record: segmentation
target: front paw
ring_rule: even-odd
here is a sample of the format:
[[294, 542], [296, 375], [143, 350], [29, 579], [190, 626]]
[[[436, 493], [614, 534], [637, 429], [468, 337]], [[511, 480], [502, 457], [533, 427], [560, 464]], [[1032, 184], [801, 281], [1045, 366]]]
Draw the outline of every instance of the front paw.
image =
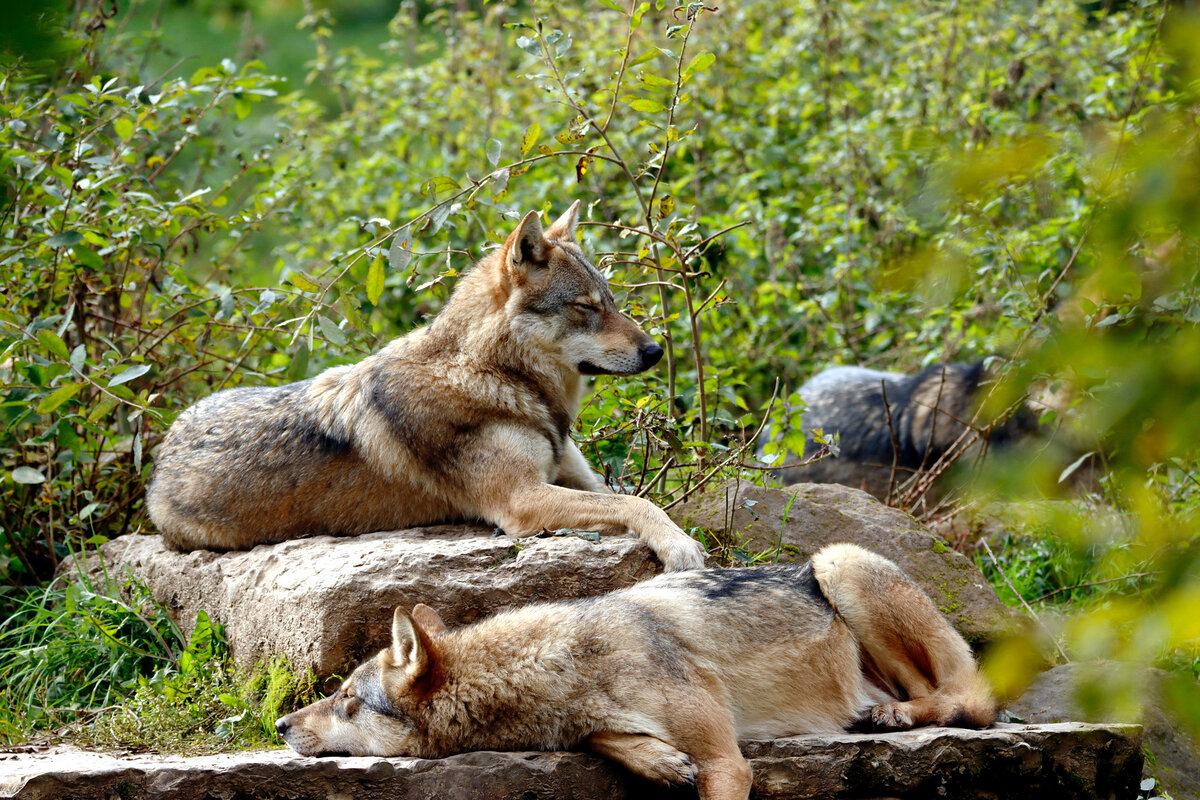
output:
[[695, 785], [699, 770], [688, 755], [663, 743], [657, 758], [651, 759], [646, 765], [646, 777], [665, 785]]
[[706, 553], [700, 543], [684, 534], [680, 533], [675, 535], [663, 550], [658, 553], [660, 559], [666, 572], [670, 572], [704, 568]]

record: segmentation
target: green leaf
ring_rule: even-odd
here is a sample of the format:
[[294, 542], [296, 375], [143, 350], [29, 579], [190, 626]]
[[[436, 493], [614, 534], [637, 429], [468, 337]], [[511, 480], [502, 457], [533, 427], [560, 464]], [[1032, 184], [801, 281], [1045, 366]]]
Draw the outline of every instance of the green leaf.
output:
[[616, 0], [601, 0], [604, 4], [617, 11], [622, 13], [626, 13], [626, 9], [623, 8], [614, 1]]
[[47, 246], [54, 248], [72, 247], [83, 240], [83, 235], [76, 231], [65, 231], [50, 237], [46, 241]]
[[660, 220], [666, 218], [674, 211], [675, 205], [675, 199], [670, 195], [664, 195], [659, 202], [659, 207], [658, 216]]
[[708, 69], [715, 61], [715, 55], [710, 52], [703, 52], [693, 58], [684, 72], [682, 77], [685, 81], [696, 73]]
[[535, 120], [527, 128], [521, 142], [520, 148], [523, 156], [529, 152], [536, 144], [541, 132], [540, 124]]
[[666, 106], [660, 102], [645, 98], [637, 98], [630, 103], [631, 108], [635, 110], [650, 113], [658, 113], [666, 110]]
[[81, 245], [77, 245], [72, 249], [77, 260], [82, 264], [93, 269], [103, 269], [104, 263], [100, 256], [91, 248]]
[[69, 360], [69, 352], [65, 343], [55, 332], [49, 329], [43, 329], [37, 332], [37, 337], [40, 343], [49, 350], [52, 354], [65, 361]]
[[112, 379], [108, 384], [109, 388], [123, 384], [140, 377], [150, 371], [152, 365], [148, 364], [141, 364], [128, 367]]
[[377, 305], [384, 288], [386, 273], [386, 268], [383, 259], [377, 258], [372, 260], [368, 273], [366, 283], [366, 290], [368, 299], [372, 305]]
[[403, 229], [394, 235], [388, 253], [388, 264], [393, 271], [400, 272], [411, 262], [413, 255], [407, 240], [409, 230]]
[[651, 73], [643, 73], [638, 76], [640, 80], [650, 86], [661, 88], [673, 88], [676, 81], [655, 75]]
[[637, 30], [640, 26], [644, 15], [650, 7], [650, 2], [640, 3], [631, 16], [630, 27], [631, 25], [631, 30]]
[[82, 389], [85, 384], [70, 384], [60, 387], [41, 401], [37, 407], [38, 414], [46, 414], [51, 412], [58, 408], [70, 399]]
[[444, 192], [453, 192], [460, 188], [458, 183], [452, 178], [445, 176], [438, 176], [429, 179], [422, 184], [421, 191], [422, 195], [434, 197]]
[[131, 138], [134, 128], [132, 120], [122, 117], [114, 121], [113, 126], [115, 131], [120, 138], [127, 141]]
[[344, 332], [332, 321], [322, 315], [318, 315], [317, 320], [323, 335], [327, 340], [340, 347], [346, 345], [346, 338]]
[[295, 286], [302, 291], [312, 292], [319, 291], [320, 287], [318, 283], [303, 271], [297, 270], [292, 273], [288, 279]]
[[301, 339], [295, 355], [293, 357], [288, 370], [288, 378], [292, 381], [298, 381], [307, 377], [307, 371], [310, 351], [306, 339]]
[[87, 416], [87, 422], [94, 424], [103, 417], [107, 416], [115, 409], [120, 401], [114, 398], [106, 398], [94, 408]]
[[41, 484], [45, 482], [46, 478], [39, 470], [26, 466], [22, 466], [14, 469], [11, 473], [12, 480], [17, 483], [29, 485]]
[[645, 52], [631, 60], [629, 66], [634, 67], [650, 61], [661, 54], [661, 50], [654, 48]]

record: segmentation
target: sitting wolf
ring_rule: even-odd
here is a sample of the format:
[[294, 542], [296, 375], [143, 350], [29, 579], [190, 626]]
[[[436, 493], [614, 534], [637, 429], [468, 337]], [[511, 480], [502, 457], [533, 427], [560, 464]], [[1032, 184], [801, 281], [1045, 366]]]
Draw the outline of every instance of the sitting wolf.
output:
[[[986, 420], [975, 418], [981, 398], [981, 382], [988, 376], [984, 360], [973, 363], [934, 364], [914, 376], [857, 367], [836, 367], [823, 371], [802, 385], [798, 393], [805, 406], [800, 411], [805, 443], [803, 454], [785, 453], [774, 462], [785, 466], [776, 472], [784, 484], [801, 482], [838, 483], [863, 489], [885, 501], [891, 488], [893, 459], [897, 486], [922, 468], [931, 468], [959, 439], [973, 421], [976, 428], [986, 429]], [[990, 445], [1002, 444], [1030, 433], [1037, 427], [1035, 417], [1027, 407], [1020, 407], [1014, 415], [982, 438]], [[829, 442], [838, 434], [840, 452], [805, 466], [798, 463], [819, 453], [823, 446], [813, 438], [818, 429]], [[782, 437], [779, 424], [766, 427], [758, 441], [759, 458], [766, 457], [766, 444]], [[784, 404], [780, 416], [789, 416], [793, 411]]]
[[570, 437], [587, 375], [632, 375], [656, 365], [664, 351], [617, 308], [608, 284], [575, 242], [579, 202], [544, 232], [537, 212], [528, 213], [502, 246], [484, 258], [459, 282], [448, 303], [432, 323], [397, 340], [356, 365], [330, 368], [313, 379], [274, 388], [234, 388], [205, 398], [176, 418], [159, 450], [146, 499], [150, 517], [170, 545], [180, 549], [236, 549], [314, 534], [353, 534], [464, 520], [483, 520], [519, 537], [559, 528], [635, 531], [654, 551], [668, 571], [703, 566], [703, 549], [647, 499], [610, 493]]
[[598, 598], [526, 606], [450, 632], [429, 606], [394, 612], [391, 645], [357, 668], [334, 695], [278, 720], [275, 726], [289, 746], [301, 754], [441, 757], [469, 750], [587, 749], [615, 760], [637, 774], [662, 783], [697, 783], [702, 800], [746, 800], [752, 772], [739, 750], [738, 739], [839, 731], [856, 724], [894, 731], [929, 724], [985, 728], [995, 720], [995, 703], [977, 671], [969, 648], [923, 592], [891, 561], [851, 544], [822, 548], [807, 564], [686, 572], [662, 576]]

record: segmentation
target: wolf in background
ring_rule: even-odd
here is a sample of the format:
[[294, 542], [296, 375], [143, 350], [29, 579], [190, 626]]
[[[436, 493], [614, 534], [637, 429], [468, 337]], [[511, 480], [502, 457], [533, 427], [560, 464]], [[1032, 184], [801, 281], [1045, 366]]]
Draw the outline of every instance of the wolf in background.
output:
[[587, 375], [632, 375], [656, 365], [664, 351], [619, 309], [605, 280], [576, 243], [578, 202], [544, 232], [537, 211], [527, 214], [502, 246], [488, 255], [460, 280], [446, 306], [428, 326], [416, 330], [355, 365], [334, 367], [309, 380], [273, 388], [234, 388], [201, 400], [176, 418], [157, 454], [147, 499], [150, 518], [175, 549], [237, 549], [315, 534], [346, 535], [455, 521], [483, 520], [519, 537], [559, 528], [634, 531], [652, 548], [668, 571], [703, 566], [704, 551], [658, 508], [644, 498], [610, 493], [570, 437]]
[[[835, 367], [821, 372], [802, 385], [798, 392], [804, 404], [801, 420], [805, 443], [803, 454], [784, 453], [780, 462], [790, 465], [776, 472], [784, 484], [801, 482], [838, 483], [862, 489], [885, 501], [892, 488], [892, 465], [895, 460], [895, 483], [897, 487], [920, 469], [932, 467], [973, 423], [976, 428], [986, 429], [986, 421], [974, 421], [982, 396], [981, 383], [988, 377], [984, 360], [972, 363], [935, 364], [914, 375], [854, 367]], [[1036, 430], [1036, 418], [1028, 408], [1021, 407], [1006, 421], [992, 429], [983, 439], [989, 445], [1002, 445]], [[838, 433], [840, 453], [803, 466], [794, 463], [816, 455], [822, 448], [812, 433], [819, 429], [829, 441]], [[766, 427], [758, 442], [759, 457], [764, 458], [766, 444], [781, 437], [778, 424]], [[785, 404], [779, 416], [793, 413]]]
[[696, 783], [702, 800], [745, 800], [751, 787], [751, 768], [739, 751], [738, 739], [839, 731], [857, 723], [892, 731], [930, 724], [985, 728], [995, 720], [995, 703], [977, 671], [969, 647], [926, 596], [894, 563], [854, 545], [838, 544], [821, 549], [810, 563], [671, 573], [604, 596], [574, 601], [533, 605], [495, 615], [451, 632], [428, 606], [393, 613], [392, 644], [358, 667], [334, 695], [277, 720], [276, 728], [291, 748], [304, 755], [402, 755], [436, 758], [470, 750], [587, 749], [617, 761], [639, 775], [663, 783]]

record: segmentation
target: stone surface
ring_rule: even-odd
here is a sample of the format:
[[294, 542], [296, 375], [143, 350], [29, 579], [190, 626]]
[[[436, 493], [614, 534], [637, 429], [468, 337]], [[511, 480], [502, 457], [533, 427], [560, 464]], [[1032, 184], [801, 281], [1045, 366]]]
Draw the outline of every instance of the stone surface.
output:
[[1022, 697], [1008, 706], [1009, 714], [1031, 723], [1054, 723], [1072, 719], [1088, 718], [1077, 699], [1080, 689], [1087, 692], [1094, 675], [1125, 682], [1142, 690], [1140, 721], [1144, 727], [1143, 743], [1152, 757], [1146, 764], [1146, 775], [1160, 781], [1175, 800], [1200, 800], [1200, 750], [1171, 719], [1161, 698], [1160, 686], [1170, 676], [1161, 670], [1102, 662], [1068, 664], [1054, 668], [1040, 675]]
[[[346, 673], [363, 658], [388, 643], [393, 608], [423, 602], [433, 607], [452, 628], [504, 609], [536, 601], [585, 597], [627, 586], [656, 574], [661, 568], [649, 548], [633, 537], [606, 537], [597, 542], [570, 535], [514, 539], [477, 526], [438, 526], [344, 538], [324, 536], [259, 546], [249, 551], [175, 553], [158, 536], [124, 536], [102, 545], [101, 551], [110, 571], [126, 569], [142, 580], [186, 631], [193, 626], [200, 609], [224, 625], [234, 658], [247, 663], [268, 655], [283, 655], [299, 668], [310, 666], [320, 678]], [[93, 556], [92, 571], [99, 567]]]
[[[79, 800], [153, 800], [201, 800], [238, 797], [379, 800], [474, 800], [612, 800], [696, 796], [686, 787], [669, 792], [634, 777], [613, 763], [582, 753], [470, 753], [440, 760], [364, 758], [306, 758], [284, 750], [199, 757], [119, 756], [61, 750], [43, 753], [0, 753], [0, 796], [30, 800], [70, 797]], [[742, 743], [754, 771], [753, 797], [774, 800], [854, 798], [1019, 798], [1023, 800], [1133, 800], [1143, 761], [1136, 726], [1072, 724], [1038, 726], [1003, 725], [987, 731], [929, 728], [902, 733], [799, 737]]]
[[905, 512], [884, 505], [864, 491], [833, 484], [798, 484], [782, 489], [762, 488], [745, 481], [732, 480], [707, 490], [670, 511], [672, 518], [685, 529], [695, 526], [714, 533], [716, 540], [733, 545], [750, 556], [763, 555], [767, 562], [805, 560], [826, 544], [851, 541], [893, 560], [928, 593], [964, 637], [974, 644], [994, 639], [1022, 623], [1016, 613], [1004, 605], [973, 562], [948, 546]]

